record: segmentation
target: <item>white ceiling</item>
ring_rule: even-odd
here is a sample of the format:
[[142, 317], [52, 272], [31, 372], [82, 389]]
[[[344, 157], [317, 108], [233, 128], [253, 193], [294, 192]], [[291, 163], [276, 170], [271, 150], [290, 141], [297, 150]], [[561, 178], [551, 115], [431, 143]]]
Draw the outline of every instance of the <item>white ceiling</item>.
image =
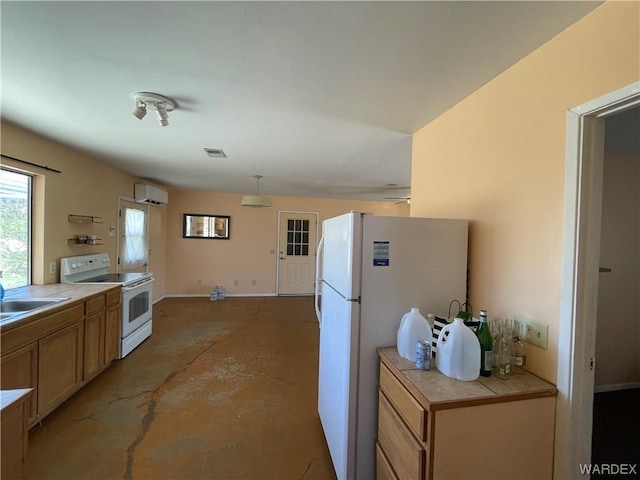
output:
[[[192, 2], [15, 2], [1, 1], [2, 118], [59, 141], [129, 173], [167, 186], [222, 192], [252, 193], [255, 189], [254, 174], [265, 175], [260, 184], [261, 194], [372, 199], [409, 194], [408, 190], [388, 188], [385, 184], [410, 185], [411, 134], [602, 3], [593, 1], [545, 2]], [[159, 127], [153, 110], [141, 121], [132, 116], [134, 92], [155, 92], [175, 99], [180, 107], [170, 114], [169, 127]], [[206, 146], [225, 150], [227, 159], [209, 158], [203, 150]], [[47, 163], [47, 158], [25, 160]]]

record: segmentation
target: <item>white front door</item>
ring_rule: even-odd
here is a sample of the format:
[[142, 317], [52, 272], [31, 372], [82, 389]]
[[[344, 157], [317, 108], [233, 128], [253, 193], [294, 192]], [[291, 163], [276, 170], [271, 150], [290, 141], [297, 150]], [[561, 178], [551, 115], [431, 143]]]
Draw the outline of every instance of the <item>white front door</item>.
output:
[[279, 212], [279, 244], [278, 295], [310, 295], [314, 293], [316, 244], [318, 214], [301, 212]]

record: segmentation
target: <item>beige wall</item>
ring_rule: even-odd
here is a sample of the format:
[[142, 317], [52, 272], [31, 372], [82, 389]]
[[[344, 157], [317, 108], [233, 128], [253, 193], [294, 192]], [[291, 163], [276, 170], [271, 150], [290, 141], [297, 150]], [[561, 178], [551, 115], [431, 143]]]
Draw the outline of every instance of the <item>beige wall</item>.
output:
[[599, 280], [595, 383], [597, 387], [610, 387], [628, 384], [640, 384], [640, 293], [638, 289], [640, 281], [640, 156], [606, 154], [604, 164], [601, 248], [600, 266], [611, 268], [611, 273], [600, 273]]
[[[169, 294], [207, 294], [213, 284], [224, 284], [229, 293], [248, 294], [271, 294], [275, 292], [276, 255], [270, 251], [277, 246], [277, 210], [319, 212], [319, 220], [352, 210], [364, 211], [387, 215], [409, 215], [408, 206], [386, 203], [286, 197], [273, 197], [273, 207], [266, 209], [241, 208], [240, 203], [241, 195], [172, 190], [169, 196], [169, 206], [149, 207], [150, 270], [155, 275], [154, 300]], [[4, 164], [35, 175], [36, 183], [34, 250], [34, 284], [59, 282], [59, 258], [98, 252], [107, 252], [113, 260], [117, 256], [117, 237], [109, 237], [109, 227], [117, 228], [118, 197], [133, 197], [135, 183], [141, 180], [40, 136], [8, 123], [1, 123], [2, 154], [61, 170], [59, 174], [2, 158]], [[186, 240], [181, 237], [182, 213], [213, 213], [231, 215], [231, 241]], [[102, 236], [104, 245], [97, 247], [68, 246], [67, 239], [81, 233]], [[66, 221], [69, 214], [104, 217], [104, 224], [76, 224]], [[49, 275], [49, 264], [56, 262], [56, 275]], [[233, 279], [239, 279], [238, 287], [233, 286]], [[201, 280], [203, 285], [199, 287], [196, 280]], [[255, 278], [256, 286], [250, 285]]]
[[[2, 154], [59, 170], [63, 173], [56, 173], [3, 158], [2, 163], [36, 175], [36, 195], [34, 209], [34, 269], [33, 284], [55, 283], [59, 281], [59, 259], [65, 257], [106, 251], [112, 259], [116, 258], [117, 238], [109, 236], [109, 227], [117, 228], [118, 196], [133, 197], [135, 183], [140, 180], [68, 148], [8, 123], [1, 123]], [[164, 236], [161, 232], [165, 208], [151, 207], [150, 223], [151, 239], [150, 246], [152, 253], [150, 271], [162, 272], [164, 257]], [[103, 237], [104, 246], [73, 247], [68, 245], [67, 239], [82, 233]], [[103, 217], [104, 224], [70, 224], [67, 219], [68, 214], [86, 215]], [[161, 275], [154, 286], [154, 298], [163, 295], [163, 279]], [[56, 275], [49, 275], [49, 264], [55, 262], [57, 269]]]
[[548, 351], [530, 347], [528, 361], [532, 370], [550, 381], [556, 380], [563, 223], [566, 113], [568, 109], [639, 80], [640, 76], [639, 2], [609, 2], [600, 7], [474, 93], [414, 135], [412, 170], [412, 215], [470, 219], [470, 301], [476, 309], [487, 308], [490, 320], [518, 313], [550, 325]]
[[[166, 294], [171, 295], [208, 295], [212, 285], [223, 285], [228, 293], [253, 295], [272, 294], [276, 293], [278, 211], [318, 212], [319, 216], [318, 234], [321, 234], [321, 220], [350, 211], [364, 211], [384, 215], [408, 216], [407, 205], [394, 205], [389, 203], [291, 197], [272, 197], [273, 206], [269, 208], [249, 208], [240, 206], [242, 195], [197, 191], [171, 190], [167, 213], [166, 246]], [[230, 215], [230, 240], [182, 239], [182, 222], [184, 213]], [[238, 285], [234, 286], [234, 280], [238, 280]], [[256, 280], [256, 286], [252, 285], [252, 280]]]

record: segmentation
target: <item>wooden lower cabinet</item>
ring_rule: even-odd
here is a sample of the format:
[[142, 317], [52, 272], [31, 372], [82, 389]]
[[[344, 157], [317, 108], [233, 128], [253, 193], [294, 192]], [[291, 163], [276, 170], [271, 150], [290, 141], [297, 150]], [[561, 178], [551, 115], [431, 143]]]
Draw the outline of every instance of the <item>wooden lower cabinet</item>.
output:
[[[0, 366], [1, 373], [0, 382], [0, 386], [2, 390], [24, 389], [29, 388], [35, 389], [37, 385], [38, 361], [37, 355], [38, 351], [36, 341], [8, 354], [2, 356]], [[26, 406], [29, 424], [34, 423], [37, 415], [37, 398], [32, 393], [26, 401]]]
[[28, 407], [32, 394], [32, 389], [12, 389], [0, 391], [0, 406], [1, 410], [0, 425], [1, 429], [0, 434], [1, 447], [0, 468], [0, 478], [10, 480], [17, 480], [26, 478], [26, 467], [28, 443]]
[[104, 349], [105, 341], [105, 295], [101, 294], [90, 298], [85, 301], [84, 344], [84, 359], [83, 380], [89, 380], [102, 370], [105, 365]]
[[33, 389], [25, 404], [30, 428], [108, 366], [118, 357], [120, 344], [120, 286], [62, 308], [48, 315], [0, 331], [0, 369], [0, 387], [4, 390], [29, 388]]
[[106, 301], [105, 326], [104, 353], [104, 361], [105, 365], [110, 364], [113, 360], [118, 358], [120, 353], [121, 327], [121, 315], [120, 292], [119, 290], [107, 295]]
[[399, 479], [424, 479], [425, 467], [425, 456], [426, 448], [415, 436], [403, 421], [384, 394], [380, 392], [379, 397], [378, 430], [378, 443]]
[[381, 480], [395, 479], [406, 480], [456, 479], [552, 479], [556, 387], [529, 373], [506, 380], [490, 378], [472, 382], [463, 382], [446, 377], [436, 370], [420, 371], [410, 362], [401, 359], [394, 349], [379, 349], [380, 367], [378, 418], [378, 434], [376, 448], [376, 479]]
[[83, 380], [89, 380], [103, 369], [105, 364], [104, 357], [105, 321], [105, 315], [103, 312], [86, 317], [84, 324], [84, 357]]
[[42, 416], [47, 414], [74, 392], [82, 382], [83, 364], [83, 322], [79, 321], [67, 327], [38, 341], [38, 415]]

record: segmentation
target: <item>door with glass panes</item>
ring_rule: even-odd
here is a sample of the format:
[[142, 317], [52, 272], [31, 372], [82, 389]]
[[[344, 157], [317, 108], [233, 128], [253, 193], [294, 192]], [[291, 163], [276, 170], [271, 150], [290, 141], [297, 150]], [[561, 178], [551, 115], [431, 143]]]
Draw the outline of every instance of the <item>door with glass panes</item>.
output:
[[144, 272], [148, 271], [149, 252], [148, 239], [148, 207], [149, 206], [120, 199], [119, 203], [118, 246], [117, 272]]
[[314, 293], [316, 244], [318, 213], [296, 212], [279, 212], [279, 256], [278, 295], [310, 295]]

